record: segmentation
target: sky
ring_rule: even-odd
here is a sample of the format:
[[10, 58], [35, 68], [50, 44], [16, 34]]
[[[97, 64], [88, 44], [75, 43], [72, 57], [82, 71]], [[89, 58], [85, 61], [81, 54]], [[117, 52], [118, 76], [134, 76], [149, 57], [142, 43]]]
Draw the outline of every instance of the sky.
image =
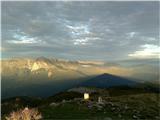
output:
[[21, 57], [36, 57], [40, 56], [61, 58], [65, 59], [78, 60], [100, 60], [104, 61], [109, 60], [116, 60], [129, 59], [144, 58], [142, 59], [151, 58], [158, 58], [160, 54], [159, 39], [159, 2], [135, 2], [111, 2], [107, 1], [84, 2], [63, 1], [59, 2], [54, 1], [46, 2], [22, 2], [2, 2], [1, 18], [2, 36], [2, 42], [1, 46], [2, 58]]

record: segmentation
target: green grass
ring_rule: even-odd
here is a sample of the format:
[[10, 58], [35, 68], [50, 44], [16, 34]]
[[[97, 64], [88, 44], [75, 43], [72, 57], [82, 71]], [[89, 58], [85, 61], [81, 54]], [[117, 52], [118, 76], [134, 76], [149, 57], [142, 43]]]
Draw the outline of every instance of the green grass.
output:
[[40, 110], [41, 111], [43, 116], [44, 116], [44, 119], [50, 119], [48, 118], [59, 119], [73, 119], [77, 118], [82, 119], [87, 118], [91, 115], [89, 115], [89, 110], [84, 106], [80, 106], [75, 103], [65, 103], [67, 104], [60, 105], [56, 107], [44, 106], [46, 107], [41, 107]]
[[[93, 107], [92, 109], [88, 108], [88, 102], [82, 101], [78, 101], [76, 102], [72, 100], [75, 98], [83, 98], [83, 94], [81, 94], [74, 92], [63, 92], [51, 97], [44, 99], [39, 99], [28, 97], [24, 97], [19, 100], [21, 101], [15, 101], [15, 98], [10, 99], [3, 101], [1, 106], [2, 108], [2, 120], [3, 120], [5, 116], [11, 112], [27, 106], [32, 108], [35, 107], [39, 109], [39, 111], [42, 115], [44, 120], [47, 119], [60, 119], [69, 120], [73, 119], [74, 120], [78, 119], [83, 120], [87, 119], [92, 120], [102, 120], [105, 118], [112, 118], [112, 120], [134, 120], [133, 116], [139, 117], [136, 119], [155, 120], [160, 118], [160, 94], [156, 93], [144, 92], [144, 90], [134, 89], [127, 89], [129, 88], [124, 89], [116, 88], [119, 90], [113, 89], [104, 89], [90, 96], [96, 103], [98, 96], [102, 96], [103, 100], [107, 101], [107, 102], [104, 107], [100, 110], [97, 109], [97, 107]], [[112, 93], [112, 96], [108, 97], [105, 96], [105, 92], [106, 94], [108, 90], [111, 95]], [[52, 102], [59, 103], [57, 106], [52, 106], [50, 105]], [[72, 101], [63, 103], [62, 102], [63, 99]]]
[[[53, 106], [43, 106], [39, 108], [44, 117], [44, 119], [78, 119], [103, 119], [107, 117], [117, 120], [118, 119], [124, 119], [128, 120], [129, 119], [133, 119], [134, 114], [135, 115], [139, 117], [139, 119], [155, 119], [155, 116], [159, 116], [159, 113], [160, 107], [156, 106], [158, 105], [158, 101], [157, 100], [158, 94], [154, 94], [148, 93], [149, 94], [130, 95], [131, 96], [126, 95], [122, 96], [113, 97], [107, 102], [111, 102], [115, 105], [113, 106], [112, 106], [108, 104], [101, 110], [99, 110], [96, 108], [89, 109], [87, 106], [87, 103], [83, 103], [79, 104], [75, 102], [67, 103], [55, 107]], [[128, 108], [126, 111], [124, 107], [126, 105], [127, 103]], [[111, 110], [114, 106], [115, 110]]]
[[60, 105], [56, 107], [47, 106], [39, 108], [39, 109], [44, 117], [43, 119], [93, 119], [98, 118], [100, 119], [111, 116], [113, 117], [113, 113], [109, 111], [108, 110], [105, 114], [104, 111], [104, 110], [99, 111], [96, 109], [90, 109], [86, 107], [88, 106], [84, 105], [86, 104], [80, 105], [76, 103], [65, 103], [67, 104]]

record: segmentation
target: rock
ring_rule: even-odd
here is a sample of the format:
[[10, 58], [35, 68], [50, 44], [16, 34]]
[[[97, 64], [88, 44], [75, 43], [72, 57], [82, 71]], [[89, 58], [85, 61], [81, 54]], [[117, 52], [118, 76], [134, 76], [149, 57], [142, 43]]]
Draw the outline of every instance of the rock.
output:
[[58, 104], [53, 102], [49, 104], [51, 105], [49, 106], [57, 106]]
[[112, 110], [113, 111], [117, 108], [114, 107], [110, 109]]
[[66, 103], [66, 100], [62, 100], [62, 103]]
[[98, 97], [98, 103], [102, 103], [103, 102], [102, 97]]
[[113, 106], [115, 105], [111, 102], [108, 102], [108, 105], [109, 103], [112, 107]]
[[98, 110], [102, 110], [103, 107], [101, 106], [97, 106]]
[[137, 119], [139, 118], [135, 115], [131, 116], [135, 119]]

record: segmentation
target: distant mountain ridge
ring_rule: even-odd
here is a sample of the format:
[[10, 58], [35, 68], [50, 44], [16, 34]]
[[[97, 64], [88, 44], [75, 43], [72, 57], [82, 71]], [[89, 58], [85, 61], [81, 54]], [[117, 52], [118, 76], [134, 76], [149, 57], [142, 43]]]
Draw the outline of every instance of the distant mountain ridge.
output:
[[[92, 73], [88, 73], [88, 75], [97, 74], [97, 73], [91, 70], [90, 67], [97, 67], [97, 66], [96, 62], [95, 65], [88, 62], [89, 63], [84, 63], [80, 61], [74, 61], [64, 60], [53, 58], [51, 58], [39, 57], [35, 59], [23, 58], [15, 58], [5, 60], [1, 60], [2, 67], [1, 72], [2, 76], [6, 76], [7, 77], [12, 76], [12, 78], [17, 77], [19, 77], [15, 75], [22, 73], [21, 74], [21, 76], [26, 76], [26, 74], [30, 76], [33, 76], [34, 73], [37, 73], [37, 75], [40, 71], [38, 70], [41, 70], [41, 73], [40, 74], [45, 72], [45, 74], [48, 74], [48, 78], [56, 78], [53, 76], [59, 76], [59, 72], [61, 75], [61, 77], [64, 73], [68, 73], [66, 72], [79, 76], [81, 76], [86, 74], [87, 76], [87, 72], [85, 71], [92, 71]], [[86, 72], [83, 72], [84, 71]]]
[[50, 95], [51, 93], [55, 93], [74, 86], [85, 80], [87, 78], [88, 80], [88, 77], [93, 76], [104, 73], [101, 66], [96, 63], [91, 62], [91, 64], [88, 60], [87, 62], [82, 61], [72, 61], [53, 58], [37, 57], [39, 58], [16, 58], [1, 60], [1, 69], [0, 69], [2, 81], [2, 97], [6, 97], [26, 95], [37, 96], [37, 95], [46, 96]]
[[82, 84], [87, 86], [104, 87], [109, 87], [123, 85], [133, 85], [137, 83], [129, 79], [118, 76], [120, 75], [124, 76], [130, 74], [130, 69], [126, 68], [113, 66], [108, 63], [95, 61], [72, 61], [60, 59], [52, 58], [39, 57], [37, 58], [14, 58], [10, 59], [2, 60], [1, 61], [2, 95], [3, 97], [7, 97], [20, 95], [43, 96], [47, 96], [51, 94], [52, 93], [56, 93], [63, 90], [73, 87], [79, 86]]

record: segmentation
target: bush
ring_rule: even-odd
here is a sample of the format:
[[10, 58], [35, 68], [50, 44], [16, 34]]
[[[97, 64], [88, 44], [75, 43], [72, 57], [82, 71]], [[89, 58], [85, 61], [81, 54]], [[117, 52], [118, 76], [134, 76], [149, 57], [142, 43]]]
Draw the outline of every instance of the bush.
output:
[[15, 112], [10, 113], [10, 114], [7, 118], [6, 116], [6, 120], [38, 120], [42, 119], [42, 115], [37, 111], [39, 110], [34, 108], [30, 109], [26, 107], [26, 108], [19, 110]]

